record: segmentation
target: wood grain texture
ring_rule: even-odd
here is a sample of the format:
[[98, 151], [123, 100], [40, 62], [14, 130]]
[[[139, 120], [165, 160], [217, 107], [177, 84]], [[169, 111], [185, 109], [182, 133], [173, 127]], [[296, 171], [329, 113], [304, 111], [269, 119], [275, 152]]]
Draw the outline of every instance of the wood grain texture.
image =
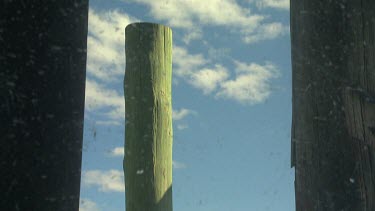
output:
[[149, 23], [134, 23], [127, 26], [125, 30], [126, 41], [126, 70], [124, 84], [126, 114], [125, 137], [125, 148], [124, 167], [125, 179], [126, 211], [172, 211], [172, 139], [173, 135], [172, 126], [172, 108], [171, 89], [172, 67], [172, 32], [170, 28], [162, 25]]
[[[375, 102], [372, 102], [375, 96], [369, 95], [362, 90], [354, 89], [348, 87], [345, 91], [344, 94], [346, 121], [350, 136], [352, 139], [353, 147], [356, 153], [355, 154], [356, 164], [352, 181], [359, 184], [359, 189], [363, 210], [370, 211], [375, 209], [375, 170], [374, 166], [375, 156]], [[353, 179], [357, 177], [357, 181]]]
[[[374, 151], [374, 137], [371, 133], [371, 129], [374, 123], [374, 108], [370, 102], [364, 103], [364, 98], [360, 98], [359, 92], [364, 96], [373, 96], [375, 72], [374, 66], [374, 32], [375, 2], [367, 0], [341, 0], [329, 1], [291, 0], [291, 27], [293, 80], [292, 139], [292, 165], [296, 169], [295, 179], [296, 211], [360, 210], [371, 211], [375, 210], [374, 203]], [[367, 145], [367, 150], [362, 149]], [[361, 90], [356, 92], [352, 90]]]

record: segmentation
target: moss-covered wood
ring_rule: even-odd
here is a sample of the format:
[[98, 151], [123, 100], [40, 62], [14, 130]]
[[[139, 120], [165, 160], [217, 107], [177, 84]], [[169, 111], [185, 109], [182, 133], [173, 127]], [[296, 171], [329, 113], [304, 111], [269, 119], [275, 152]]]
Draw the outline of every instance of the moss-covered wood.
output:
[[292, 143], [292, 165], [296, 169], [295, 181], [296, 211], [334, 211], [341, 210], [370, 211], [375, 210], [375, 137], [375, 43], [375, 1], [365, 0], [339, 0], [327, 1], [291, 0], [291, 27], [293, 82], [293, 104]]
[[126, 211], [172, 211], [172, 140], [173, 142], [172, 119], [171, 82], [172, 74], [172, 32], [170, 28], [162, 25], [149, 23], [134, 23], [127, 26], [125, 30], [126, 64], [126, 68], [124, 84], [126, 115], [125, 120], [125, 151], [124, 162]]

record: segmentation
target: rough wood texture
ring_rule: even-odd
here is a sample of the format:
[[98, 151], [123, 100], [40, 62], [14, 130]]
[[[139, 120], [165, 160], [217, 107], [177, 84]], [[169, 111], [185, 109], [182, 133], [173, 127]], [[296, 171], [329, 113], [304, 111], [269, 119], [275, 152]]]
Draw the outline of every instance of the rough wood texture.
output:
[[291, 28], [292, 50], [293, 85], [292, 152], [292, 166], [295, 166], [296, 174], [295, 183], [296, 211], [335, 211], [339, 210], [348, 211], [374, 211], [375, 195], [374, 196], [375, 142], [373, 130], [374, 124], [375, 60], [374, 52], [375, 6], [375, 1], [365, 0], [336, 0], [332, 1], [322, 0], [291, 0]]
[[0, 4], [0, 188], [1, 192], [0, 201], [0, 210], [14, 211], [18, 210], [59, 211], [77, 211], [79, 206], [84, 107], [85, 97], [85, 86], [88, 0], [44, 1], [35, 1], [19, 0], [15, 1], [3, 0]]
[[172, 211], [172, 112], [171, 89], [172, 67], [172, 33], [171, 29], [163, 25], [148, 23], [134, 23], [127, 26], [125, 30], [126, 42], [126, 69], [124, 85], [126, 114], [125, 137], [125, 153], [124, 162], [126, 206], [126, 211]]
[[374, 154], [375, 144], [375, 96], [370, 96], [361, 90], [357, 90], [350, 88], [346, 88], [344, 96], [345, 108], [346, 118], [347, 116], [346, 122], [349, 130], [349, 134], [352, 138], [354, 144], [353, 146], [356, 152], [355, 157], [357, 161], [354, 173], [357, 181], [353, 179], [352, 182], [356, 182], [359, 184], [359, 190], [363, 208], [363, 210], [370, 211], [375, 210], [375, 199], [374, 201], [375, 193], [375, 170], [374, 166], [375, 158], [375, 152]]

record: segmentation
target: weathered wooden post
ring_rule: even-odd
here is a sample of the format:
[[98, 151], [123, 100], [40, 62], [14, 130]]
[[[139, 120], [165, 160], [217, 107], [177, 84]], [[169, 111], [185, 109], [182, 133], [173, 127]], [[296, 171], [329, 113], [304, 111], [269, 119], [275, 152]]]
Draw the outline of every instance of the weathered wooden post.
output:
[[126, 62], [126, 68], [124, 85], [126, 116], [125, 137], [125, 152], [124, 163], [126, 206], [126, 211], [172, 211], [172, 142], [173, 138], [172, 129], [172, 112], [171, 89], [172, 67], [172, 32], [170, 28], [162, 25], [150, 23], [134, 23], [127, 26], [125, 30]]
[[51, 210], [62, 211], [78, 211], [80, 190], [82, 144], [85, 91], [86, 53], [88, 0], [48, 1], [15, 1], [5, 0], [0, 2], [0, 176], [0, 210], [34, 210], [47, 211]]
[[340, 210], [371, 211], [375, 210], [375, 74], [375, 1], [365, 0], [335, 0], [331, 1], [319, 0], [291, 0], [291, 30], [292, 52], [293, 84], [292, 160], [292, 165], [296, 169], [295, 179], [296, 211], [336, 211]]

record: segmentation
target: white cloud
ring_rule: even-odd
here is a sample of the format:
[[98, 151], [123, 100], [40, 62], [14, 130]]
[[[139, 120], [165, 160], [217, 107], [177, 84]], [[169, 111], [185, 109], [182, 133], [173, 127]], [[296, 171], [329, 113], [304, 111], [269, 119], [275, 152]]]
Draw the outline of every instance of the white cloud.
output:
[[279, 72], [277, 68], [272, 64], [268, 61], [265, 65], [261, 65], [254, 63], [247, 64], [238, 61], [234, 61], [236, 66], [236, 78], [232, 80], [228, 80], [220, 84], [220, 89], [217, 93], [215, 97], [228, 99], [232, 99], [244, 104], [254, 104], [263, 102], [271, 94], [270, 80], [279, 76]]
[[79, 211], [100, 211], [100, 210], [97, 204], [93, 201], [89, 199], [85, 198], [81, 199], [80, 200]]
[[175, 161], [173, 161], [172, 164], [173, 168], [178, 169], [182, 169], [186, 168], [186, 165], [183, 163]]
[[88, 171], [84, 171], [82, 177], [83, 185], [90, 187], [95, 186], [93, 187], [98, 187], [98, 190], [102, 192], [125, 192], [124, 175], [123, 171], [115, 170], [104, 171], [98, 170], [90, 170]]
[[203, 34], [202, 35], [202, 30], [198, 28], [197, 29], [190, 31], [189, 31], [185, 34], [183, 38], [183, 42], [187, 45], [193, 40], [198, 40], [202, 38]]
[[213, 68], [204, 68], [197, 71], [196, 72], [192, 72], [189, 78], [189, 84], [190, 82], [193, 86], [202, 90], [204, 94], [209, 94], [215, 90], [219, 84], [223, 82], [224, 80], [228, 78], [228, 72], [223, 66], [219, 65], [215, 65], [215, 67]]
[[219, 64], [216, 64], [212, 67], [204, 67], [204, 65], [208, 64], [209, 60], [205, 59], [202, 54], [194, 54], [196, 55], [189, 54], [185, 48], [174, 46], [173, 51], [173, 62], [176, 66], [174, 73], [177, 77], [180, 77], [195, 87], [202, 90], [204, 94], [208, 94], [212, 92], [217, 88], [218, 84], [225, 80], [228, 76], [228, 72], [225, 67]]
[[245, 104], [254, 104], [263, 102], [271, 93], [270, 80], [279, 76], [279, 72], [276, 67], [276, 66], [269, 62], [264, 65], [260, 65], [255, 63], [248, 64], [237, 61], [234, 61], [235, 65], [236, 74], [234, 78], [230, 78], [227, 69], [219, 64], [215, 64], [214, 68], [209, 68], [203, 67], [211, 62], [200, 54], [191, 55], [184, 48], [175, 46], [174, 64], [176, 65], [175, 75], [183, 79], [193, 86], [203, 91], [203, 94], [214, 94], [216, 98], [229, 99]]
[[230, 58], [230, 54], [231, 50], [230, 48], [215, 48], [211, 46], [209, 46], [208, 49], [208, 56], [210, 59], [211, 60], [218, 61], [223, 59], [224, 58]]
[[180, 77], [188, 76], [193, 72], [197, 70], [201, 67], [209, 62], [204, 58], [202, 54], [197, 54], [193, 55], [188, 53], [188, 52], [185, 48], [174, 45], [173, 48], [173, 64], [177, 66], [178, 67], [173, 70], [173, 74], [175, 74]]
[[184, 118], [189, 115], [194, 114], [196, 114], [196, 112], [188, 109], [182, 108], [179, 110], [173, 110], [172, 112], [172, 116], [173, 120], [180, 120]]
[[256, 14], [252, 14], [250, 10], [243, 8], [234, 1], [232, 0], [208, 0], [204, 1], [198, 0], [172, 0], [174, 1], [166, 0], [155, 1], [143, 0], [136, 0], [134, 1], [148, 5], [150, 8], [151, 15], [158, 19], [167, 21], [169, 25], [181, 28], [190, 28], [197, 27], [197, 23], [210, 25], [237, 26], [237, 25], [251, 27], [259, 23], [264, 17]]
[[249, 0], [249, 2], [254, 3], [255, 3], [257, 7], [261, 9], [264, 8], [268, 8], [266, 7], [272, 8], [284, 10], [289, 10], [290, 6], [290, 0]]
[[122, 124], [118, 121], [111, 120], [105, 121], [98, 120], [94, 122], [96, 123], [94, 124], [101, 125], [109, 125], [118, 126]]
[[98, 11], [90, 7], [89, 10], [87, 49], [87, 69], [85, 105], [86, 109], [91, 112], [95, 111], [96, 114], [100, 114], [107, 118], [96, 122], [99, 125], [121, 125], [125, 116], [125, 104], [123, 94], [118, 92], [114, 89], [108, 88], [107, 84], [116, 85], [120, 82], [122, 85], [122, 81], [125, 71], [125, 52], [124, 48], [125, 42], [125, 26], [138, 20], [116, 10]]
[[103, 114], [107, 117], [115, 121], [119, 124], [120, 119], [122, 121], [125, 117], [125, 102], [124, 97], [114, 90], [106, 88], [105, 86], [87, 78], [86, 81], [85, 106], [88, 111], [94, 111], [99, 112], [99, 110], [105, 108], [110, 109], [109, 111]]
[[282, 35], [290, 33], [289, 32], [289, 27], [277, 22], [273, 22], [275, 23], [270, 23], [264, 24], [257, 28], [256, 32], [254, 34], [250, 34], [244, 37], [243, 39], [245, 43], [253, 43], [257, 42], [261, 40], [268, 40], [273, 39]]
[[125, 69], [125, 52], [124, 48], [125, 42], [125, 26], [138, 20], [116, 10], [101, 12], [96, 11], [90, 7], [89, 12], [89, 21], [88, 28], [89, 32], [87, 42], [87, 70], [88, 74], [106, 82], [112, 82], [123, 78]]
[[[151, 15], [158, 20], [166, 21], [169, 26], [185, 29], [187, 33], [184, 38], [184, 42], [188, 44], [192, 39], [200, 39], [202, 36], [200, 32], [202, 27], [207, 26], [221, 26], [230, 28], [233, 33], [240, 33], [244, 41], [249, 40], [249, 37], [261, 37], [259, 38], [252, 38], [252, 40], [257, 41], [268, 39], [272, 39], [284, 34], [282, 33], [274, 33], [272, 37], [268, 34], [264, 35], [267, 31], [264, 30], [264, 24], [271, 24], [266, 22], [268, 16], [253, 13], [249, 8], [245, 8], [237, 3], [235, 0], [207, 0], [203, 1], [199, 0], [162, 0], [158, 1], [142, 0], [136, 0], [134, 1], [149, 6]], [[255, 3], [260, 6], [267, 7], [283, 8], [288, 7], [284, 0], [259, 0]], [[250, 0], [248, 1], [252, 2], [255, 0]], [[248, 41], [245, 43], [252, 43]]]
[[124, 155], [124, 147], [117, 147], [113, 149], [112, 149], [109, 154], [111, 155], [109, 156], [118, 157], [123, 157]]
[[189, 126], [186, 124], [178, 124], [177, 127], [178, 130], [183, 130], [188, 128]]

